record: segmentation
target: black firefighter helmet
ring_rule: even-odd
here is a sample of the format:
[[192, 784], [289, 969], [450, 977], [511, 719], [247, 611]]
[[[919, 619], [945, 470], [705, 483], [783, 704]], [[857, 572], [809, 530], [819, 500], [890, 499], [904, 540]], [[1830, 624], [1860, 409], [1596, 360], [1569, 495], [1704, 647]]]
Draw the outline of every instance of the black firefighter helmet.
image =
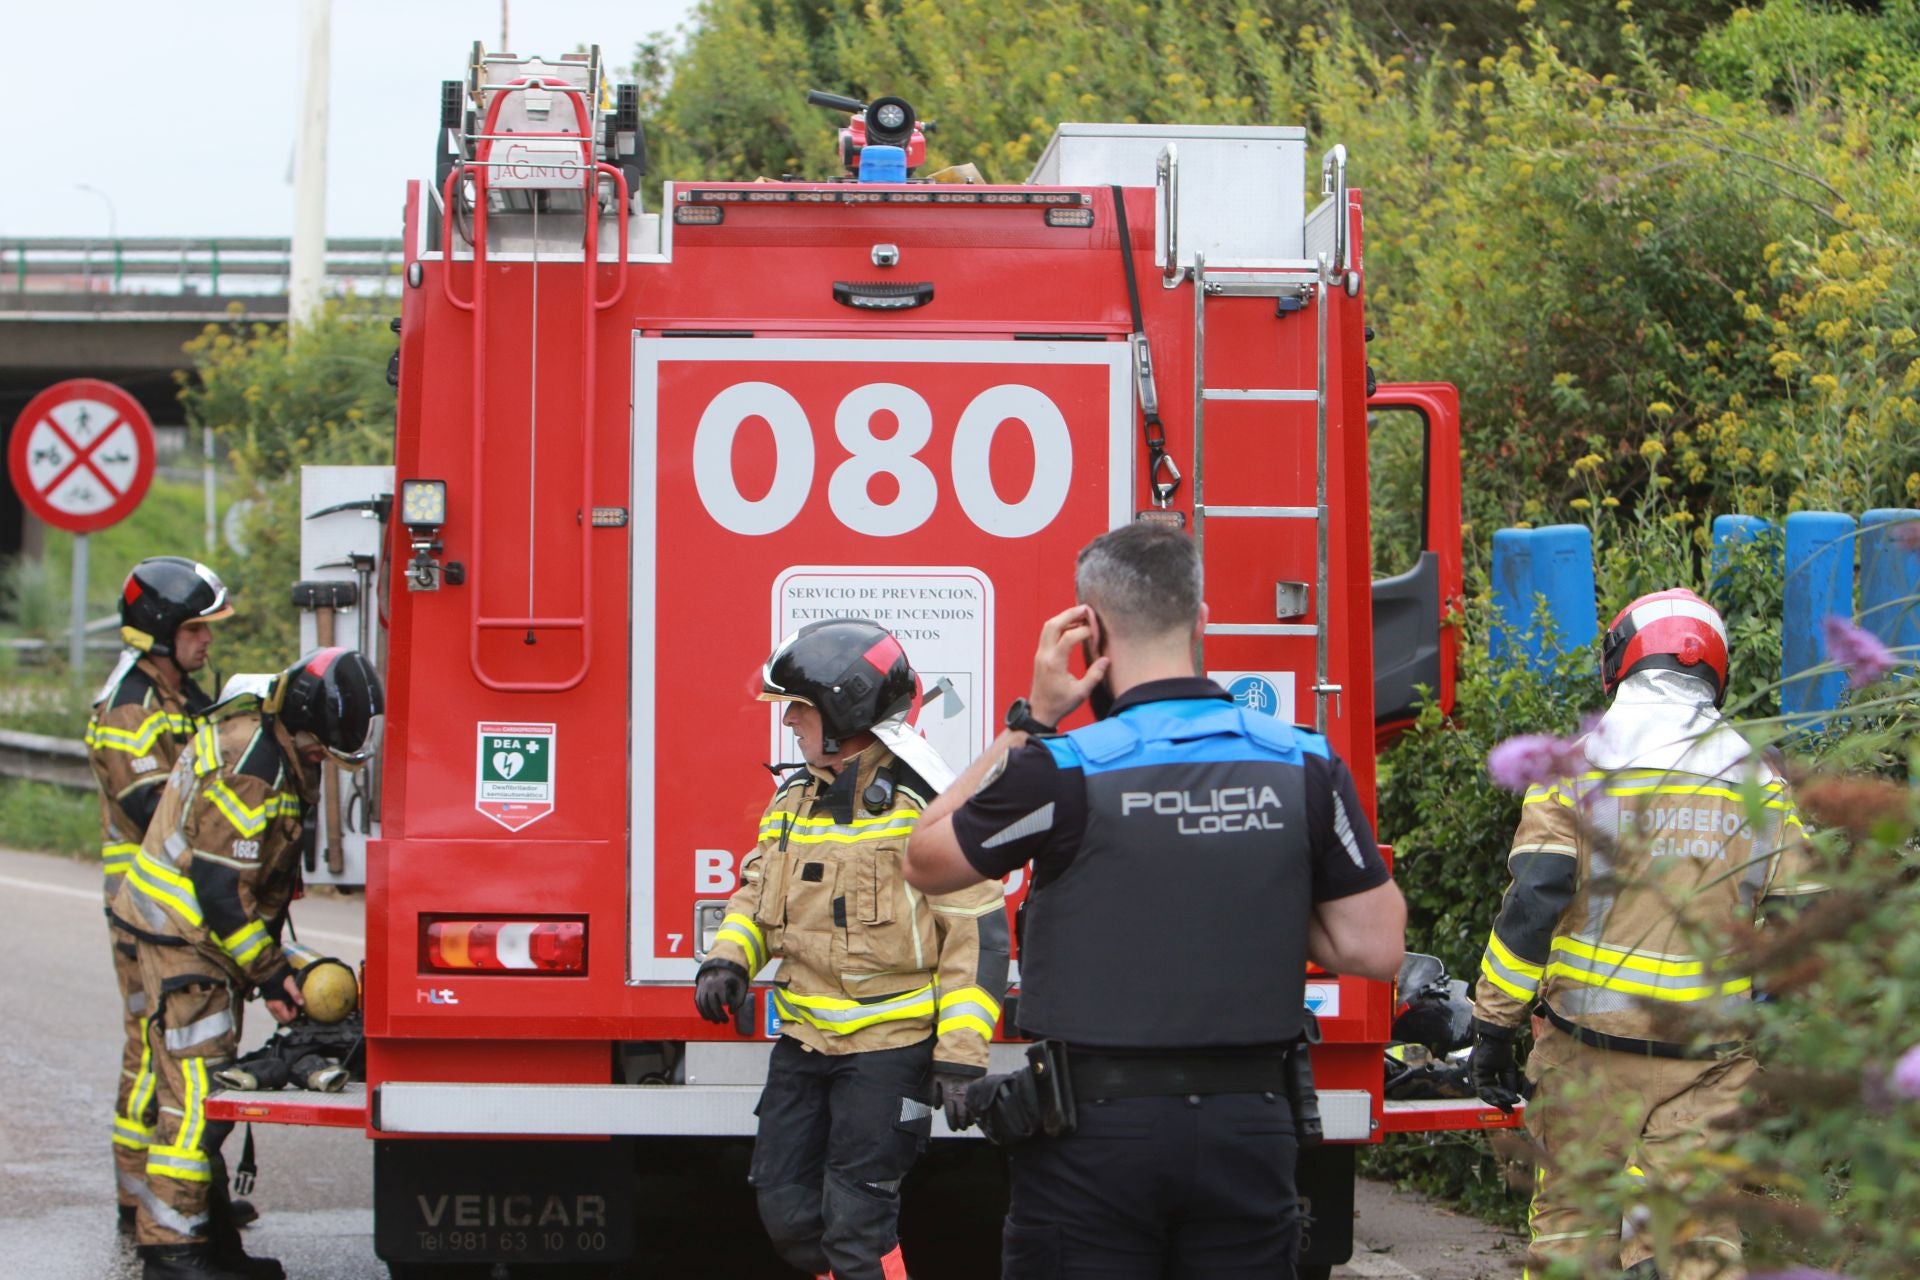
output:
[[335, 647], [313, 650], [277, 678], [265, 706], [290, 732], [311, 732], [339, 762], [350, 766], [365, 763], [377, 745], [384, 714], [384, 696], [378, 673], [365, 655], [356, 650]]
[[220, 620], [234, 614], [223, 581], [208, 566], [184, 557], [160, 556], [141, 560], [130, 572], [120, 593], [119, 610], [122, 637], [129, 646], [155, 656], [172, 657], [177, 629], [187, 622]]
[[817, 708], [822, 718], [825, 751], [836, 752], [842, 741], [868, 731], [881, 722], [911, 710], [919, 681], [897, 639], [884, 627], [862, 618], [834, 618], [807, 624], [781, 642], [764, 664], [759, 699], [767, 701], [797, 701]]

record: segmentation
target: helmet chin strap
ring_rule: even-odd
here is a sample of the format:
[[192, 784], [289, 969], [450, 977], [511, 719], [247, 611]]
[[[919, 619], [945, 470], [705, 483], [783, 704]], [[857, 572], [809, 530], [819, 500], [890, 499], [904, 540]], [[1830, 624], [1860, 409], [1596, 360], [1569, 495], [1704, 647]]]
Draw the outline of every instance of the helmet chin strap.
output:
[[831, 756], [839, 754], [841, 750], [840, 739], [823, 733], [821, 744], [821, 753], [825, 756]]

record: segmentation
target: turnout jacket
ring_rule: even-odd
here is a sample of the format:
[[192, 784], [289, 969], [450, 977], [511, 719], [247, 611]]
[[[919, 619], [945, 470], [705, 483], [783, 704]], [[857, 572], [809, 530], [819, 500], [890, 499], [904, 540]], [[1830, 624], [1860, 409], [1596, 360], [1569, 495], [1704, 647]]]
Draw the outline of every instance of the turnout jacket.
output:
[[924, 895], [907, 884], [901, 873], [902, 854], [931, 790], [877, 742], [850, 761], [838, 776], [808, 767], [784, 779], [760, 821], [758, 845], [747, 858], [709, 957], [738, 964], [751, 979], [773, 958], [781, 961], [772, 998], [783, 1032], [820, 1053], [843, 1054], [904, 1047], [938, 1035], [934, 1056], [938, 1070], [983, 1075], [1008, 979], [1009, 932], [1001, 884], [990, 881], [948, 894]]
[[299, 891], [302, 818], [315, 797], [316, 779], [299, 758], [284, 730], [248, 699], [202, 726], [176, 763], [143, 844], [135, 856], [110, 910], [117, 924], [144, 943], [170, 949], [181, 962], [168, 968], [218, 974], [241, 990], [258, 984], [286, 960], [279, 938], [288, 904]]
[[1733, 925], [1756, 922], [1768, 907], [1822, 893], [1785, 780], [1718, 718], [1706, 683], [1681, 673], [1658, 671], [1631, 675], [1607, 715], [1582, 744], [1587, 767], [1576, 776], [1528, 788], [1508, 864], [1511, 879], [1484, 953], [1474, 1001], [1478, 1019], [1518, 1028], [1537, 1001], [1560, 1018], [1602, 1035], [1676, 1044], [1717, 1029], [1752, 996], [1752, 982], [1728, 947]]
[[212, 704], [196, 683], [171, 664], [128, 650], [95, 700], [84, 741], [101, 795], [101, 846], [105, 900], [109, 907], [148, 828], [174, 764]]

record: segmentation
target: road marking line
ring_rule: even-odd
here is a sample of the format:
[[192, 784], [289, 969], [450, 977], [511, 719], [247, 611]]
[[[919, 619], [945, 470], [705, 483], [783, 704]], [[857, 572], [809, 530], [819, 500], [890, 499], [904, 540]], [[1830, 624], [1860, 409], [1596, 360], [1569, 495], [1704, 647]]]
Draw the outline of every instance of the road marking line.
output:
[[1379, 1280], [1422, 1280], [1420, 1274], [1383, 1255], [1362, 1252], [1357, 1254], [1341, 1267], [1359, 1277], [1375, 1278]]
[[[30, 890], [99, 903], [100, 899], [98, 890], [86, 890], [0, 875], [0, 886]], [[298, 929], [297, 935], [358, 946], [365, 946], [363, 936], [316, 929]]]

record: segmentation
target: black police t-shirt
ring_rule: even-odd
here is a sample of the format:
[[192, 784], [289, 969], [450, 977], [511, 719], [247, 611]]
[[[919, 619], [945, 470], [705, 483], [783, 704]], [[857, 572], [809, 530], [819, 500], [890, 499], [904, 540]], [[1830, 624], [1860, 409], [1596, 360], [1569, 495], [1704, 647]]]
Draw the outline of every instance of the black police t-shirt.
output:
[[[1001, 878], [1031, 861], [1035, 885], [1043, 885], [1066, 869], [1077, 852], [1087, 823], [1087, 802], [1083, 770], [1059, 767], [1049, 749], [1034, 740], [1012, 750], [976, 794], [953, 814], [952, 826], [960, 847], [975, 870], [989, 878]], [[1306, 814], [1314, 879], [1312, 901], [1323, 902], [1350, 896], [1386, 883], [1390, 877], [1358, 797], [1350, 770], [1336, 754], [1324, 757], [1304, 753]], [[1231, 698], [1216, 683], [1197, 678], [1153, 682], [1128, 691], [1116, 704], [1115, 711], [1149, 701], [1204, 697]]]

